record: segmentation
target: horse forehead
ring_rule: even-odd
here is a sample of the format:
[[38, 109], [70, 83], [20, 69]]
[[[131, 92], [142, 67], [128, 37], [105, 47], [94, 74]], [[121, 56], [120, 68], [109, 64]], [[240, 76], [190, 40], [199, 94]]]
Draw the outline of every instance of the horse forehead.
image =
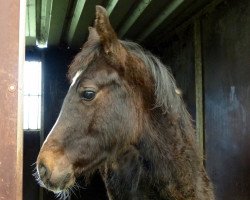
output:
[[75, 84], [77, 80], [83, 72], [83, 71], [81, 68], [80, 71], [79, 69], [73, 78], [72, 77], [72, 82], [70, 87], [71, 87]]
[[113, 68], [109, 68], [105, 66], [92, 66], [84, 70], [82, 69], [77, 71], [73, 78], [72, 77], [72, 82], [70, 86], [70, 88], [71, 88], [79, 82], [79, 81], [84, 83], [85, 84], [89, 83], [99, 85], [107, 84], [108, 82], [117, 81], [118, 81], [119, 77], [118, 73], [114, 70], [111, 69]]

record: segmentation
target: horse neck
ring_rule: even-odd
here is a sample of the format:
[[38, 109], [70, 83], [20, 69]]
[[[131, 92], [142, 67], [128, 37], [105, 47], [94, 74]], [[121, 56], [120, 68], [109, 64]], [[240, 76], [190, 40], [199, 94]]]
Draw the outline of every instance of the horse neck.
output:
[[188, 148], [192, 148], [193, 152], [195, 152], [193, 143], [194, 145], [193, 129], [190, 121], [186, 123], [184, 119], [177, 115], [172, 113], [164, 114], [160, 114], [163, 112], [159, 109], [155, 109], [157, 110], [152, 114], [150, 118], [144, 120], [144, 126], [142, 136], [138, 145], [138, 148], [143, 161], [146, 168], [150, 173], [154, 180], [158, 178], [159, 181], [167, 180], [169, 175], [168, 171], [171, 171], [178, 161], [175, 159], [178, 154]]

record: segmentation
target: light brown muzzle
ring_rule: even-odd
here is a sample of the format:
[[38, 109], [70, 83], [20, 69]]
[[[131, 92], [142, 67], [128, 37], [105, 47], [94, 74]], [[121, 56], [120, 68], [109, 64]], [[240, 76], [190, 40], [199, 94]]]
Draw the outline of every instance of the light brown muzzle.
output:
[[63, 191], [73, 186], [75, 182], [75, 178], [73, 170], [73, 166], [67, 156], [65, 152], [61, 149], [58, 146], [55, 142], [50, 142], [50, 144], [47, 140], [47, 142], [45, 142], [39, 153], [36, 164], [37, 176], [38, 180], [42, 186], [56, 193]]

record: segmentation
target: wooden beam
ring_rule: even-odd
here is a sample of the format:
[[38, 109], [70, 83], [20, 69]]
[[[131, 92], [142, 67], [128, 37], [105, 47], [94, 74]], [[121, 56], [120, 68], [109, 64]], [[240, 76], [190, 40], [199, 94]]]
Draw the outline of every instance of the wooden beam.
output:
[[148, 36], [164, 21], [181, 5], [184, 1], [185, 0], [174, 0], [169, 4], [167, 6], [157, 18], [139, 35], [137, 40], [140, 42], [141, 42]]
[[151, 0], [141, 0], [141, 1], [130, 16], [125, 22], [123, 26], [121, 28], [118, 34], [121, 37], [123, 37], [127, 32], [130, 28], [135, 22], [147, 7], [150, 4]]
[[106, 9], [109, 15], [111, 14], [114, 8], [118, 2], [120, 0], [109, 0], [108, 5], [107, 3]]
[[71, 44], [73, 39], [77, 28], [78, 28], [79, 22], [82, 15], [82, 13], [86, 0], [77, 0], [77, 1], [74, 12], [73, 17], [71, 21], [71, 22], [67, 36], [67, 41], [70, 46]]
[[136, 1], [134, 0], [118, 0], [117, 4], [116, 5], [114, 10], [110, 13], [109, 18], [112, 25], [112, 26], [117, 33], [119, 28], [122, 22], [122, 21], [126, 15], [132, 8]]
[[94, 20], [95, 14], [95, 6], [101, 4], [102, 0], [93, 0], [89, 1], [83, 0], [77, 0], [72, 20], [71, 21], [68, 32], [66, 34], [66, 40], [69, 46], [75, 48], [80, 48], [84, 42], [87, 37], [88, 31], [88, 26], [92, 25]]
[[27, 0], [26, 11], [26, 34], [25, 32], [26, 38], [26, 45], [29, 46], [35, 46], [36, 42], [36, 1], [34, 0]]
[[202, 61], [202, 57], [201, 36], [201, 27], [200, 20], [201, 19], [197, 18], [194, 23], [194, 50], [195, 56], [194, 54], [195, 60], [195, 82], [196, 102], [196, 133], [197, 141], [199, 145], [202, 155], [204, 155], [204, 115], [203, 110], [204, 112], [203, 97], [203, 76]]
[[[197, 11], [197, 12], [182, 23], [178, 26], [176, 27], [172, 30], [170, 29], [165, 31], [164, 34], [163, 34], [156, 36], [152, 42], [152, 44], [157, 44], [157, 46], [159, 42], [161, 43], [163, 43], [167, 41], [169, 39], [174, 35], [183, 30], [188, 26], [191, 24], [193, 24], [196, 19], [201, 17], [203, 15], [210, 12], [215, 9], [215, 7], [224, 1], [225, 0], [213, 0], [203, 8], [202, 9]], [[150, 46], [153, 48], [156, 46], [154, 45]], [[158, 42], [156, 42], [157, 40]]]
[[37, 13], [37, 45], [42, 48], [45, 47], [47, 47], [48, 38], [49, 34], [51, 17], [52, 7], [53, 0], [37, 0], [37, 5], [36, 9]]
[[0, 58], [1, 62], [0, 69], [0, 89], [1, 93], [0, 98], [0, 139], [0, 148], [1, 146], [0, 155], [0, 199], [7, 200], [22, 200], [22, 182], [23, 142], [22, 117], [22, 84], [21, 79], [22, 75], [21, 71], [24, 60], [25, 40], [25, 17], [26, 1], [22, 0], [18, 1], [14, 0], [0, 0], [0, 24], [1, 28], [0, 37], [1, 48], [3, 49], [0, 53]]
[[17, 114], [17, 127], [16, 138], [17, 142], [16, 149], [16, 153], [17, 157], [16, 162], [16, 171], [15, 175], [17, 180], [16, 200], [22, 200], [23, 198], [23, 145], [23, 94], [22, 90], [23, 82], [23, 68], [25, 61], [25, 28], [26, 4], [26, 0], [20, 0], [19, 17], [19, 33], [18, 62], [18, 88], [17, 95], [18, 93]]
[[69, 4], [69, 0], [53, 0], [51, 11], [51, 16], [49, 28], [48, 39], [48, 46], [54, 46], [59, 45], [62, 33], [63, 27], [65, 20], [67, 12], [68, 4]]

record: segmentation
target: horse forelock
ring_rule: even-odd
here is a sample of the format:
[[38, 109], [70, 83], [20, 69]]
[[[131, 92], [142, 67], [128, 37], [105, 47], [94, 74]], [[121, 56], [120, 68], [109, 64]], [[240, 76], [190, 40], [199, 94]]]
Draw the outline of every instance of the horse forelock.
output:
[[96, 41], [97, 42], [90, 41], [92, 42], [86, 42], [83, 47], [81, 51], [76, 55], [72, 63], [70, 64], [68, 72], [68, 77], [71, 83], [73, 80], [78, 71], [80, 71], [84, 72], [88, 66], [89, 66], [96, 56], [98, 56], [100, 51], [100, 44]]

